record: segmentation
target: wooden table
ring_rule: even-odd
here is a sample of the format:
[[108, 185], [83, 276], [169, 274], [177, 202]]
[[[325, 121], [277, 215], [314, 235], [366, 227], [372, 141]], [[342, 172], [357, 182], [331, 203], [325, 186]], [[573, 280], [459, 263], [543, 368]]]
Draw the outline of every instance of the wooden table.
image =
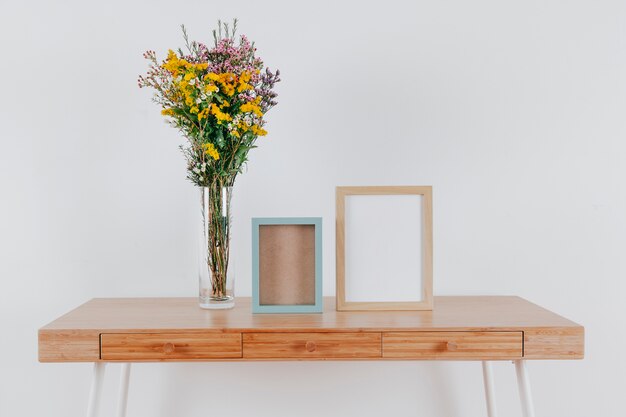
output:
[[231, 310], [201, 310], [195, 298], [149, 298], [93, 299], [47, 325], [39, 330], [39, 361], [44, 362], [94, 362], [94, 375], [88, 409], [88, 417], [97, 415], [105, 364], [109, 362], [123, 362], [118, 416], [125, 416], [131, 362], [154, 361], [244, 361], [327, 360], [461, 360], [482, 361], [488, 416], [495, 417], [496, 412], [490, 360], [511, 360], [515, 362], [523, 414], [527, 417], [534, 415], [525, 361], [539, 359], [582, 359], [584, 352], [584, 327], [518, 297], [508, 296], [450, 296], [436, 298], [434, 311], [414, 311], [339, 312], [334, 309], [334, 298], [324, 298], [324, 314], [252, 314], [250, 298], [238, 298], [236, 307]]

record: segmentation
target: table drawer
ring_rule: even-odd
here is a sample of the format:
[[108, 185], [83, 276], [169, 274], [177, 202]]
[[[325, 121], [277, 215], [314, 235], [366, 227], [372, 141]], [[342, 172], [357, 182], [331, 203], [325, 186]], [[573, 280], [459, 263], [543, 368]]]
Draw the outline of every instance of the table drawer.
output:
[[523, 357], [523, 332], [462, 332], [392, 332], [383, 334], [383, 358], [412, 359], [512, 359]]
[[143, 360], [190, 360], [240, 358], [242, 354], [241, 345], [241, 333], [174, 334], [160, 333], [118, 333], [116, 334], [101, 334], [101, 360], [126, 360], [130, 361]]
[[244, 333], [243, 338], [243, 357], [249, 359], [320, 359], [381, 358], [381, 333]]

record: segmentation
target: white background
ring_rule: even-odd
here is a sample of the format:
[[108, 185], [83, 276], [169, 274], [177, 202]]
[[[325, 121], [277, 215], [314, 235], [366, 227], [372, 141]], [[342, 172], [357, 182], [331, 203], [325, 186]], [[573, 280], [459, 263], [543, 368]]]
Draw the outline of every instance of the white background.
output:
[[[435, 294], [518, 294], [586, 325], [586, 360], [532, 362], [530, 368], [538, 417], [622, 417], [626, 302], [626, 141], [626, 3], [622, 1], [483, 0], [342, 2], [150, 1], [7, 1], [0, 2], [0, 280], [0, 416], [83, 416], [92, 372], [90, 364], [38, 364], [36, 329], [92, 297], [196, 295], [195, 259], [197, 196], [186, 180], [178, 133], [165, 125], [147, 90], [138, 90], [135, 77], [147, 68], [140, 54], [149, 47], [164, 56], [168, 48], [183, 44], [177, 24], [186, 22], [193, 37], [208, 40], [215, 19], [239, 16], [242, 30], [257, 42], [260, 56], [283, 73], [278, 107], [269, 114], [268, 134], [252, 153], [248, 172], [237, 180], [234, 201], [237, 226], [234, 236], [239, 295], [250, 295], [250, 216], [324, 216], [324, 293], [334, 293], [334, 186], [339, 185], [434, 185]], [[485, 416], [479, 363], [295, 363], [135, 365], [130, 390], [129, 416], [349, 416]], [[501, 415], [520, 416], [512, 366], [503, 362], [495, 367]], [[110, 366], [105, 399], [114, 397], [118, 368]]]

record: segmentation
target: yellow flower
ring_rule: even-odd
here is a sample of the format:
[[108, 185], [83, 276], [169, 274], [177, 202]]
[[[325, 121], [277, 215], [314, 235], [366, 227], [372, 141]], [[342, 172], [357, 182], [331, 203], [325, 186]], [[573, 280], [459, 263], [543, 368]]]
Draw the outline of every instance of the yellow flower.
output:
[[258, 105], [257, 100], [254, 100], [254, 101], [246, 103], [240, 106], [240, 111], [245, 113], [250, 112], [252, 112], [259, 117], [263, 116], [261, 109]]
[[224, 83], [232, 83], [236, 81], [236, 77], [234, 73], [226, 72], [228, 73], [221, 73], [220, 76], [220, 82]]
[[161, 110], [161, 114], [164, 116], [173, 116], [175, 114], [173, 110], [174, 109], [169, 108]]
[[223, 84], [223, 89], [225, 93], [229, 96], [231, 96], [235, 93], [235, 89], [233, 85], [229, 84]]
[[251, 128], [252, 133], [258, 136], [263, 136], [267, 135], [267, 131], [257, 125], [252, 125]]
[[212, 93], [212, 92], [216, 92], [220, 89], [218, 87], [212, 84], [210, 84], [205, 86], [205, 92]]
[[199, 112], [199, 108], [196, 106], [194, 106], [190, 108], [190, 113], [195, 114], [197, 114]]
[[235, 87], [234, 83], [236, 82], [236, 78], [235, 74], [231, 73], [222, 73], [218, 74], [214, 73], [209, 73], [204, 76], [204, 80], [209, 80], [214, 82], [218, 82], [222, 85], [222, 90], [226, 95], [231, 96], [235, 93]]
[[249, 84], [250, 78], [251, 80], [251, 75], [249, 71], [244, 71], [240, 76], [237, 91], [240, 92], [253, 89], [252, 85]]
[[240, 76], [240, 80], [239, 78], [240, 83], [248, 83], [251, 79], [251, 75], [249, 71], [243, 71]]
[[197, 116], [199, 121], [205, 118], [208, 118], [209, 110], [207, 107], [199, 112]]
[[170, 72], [175, 77], [179, 75], [180, 71], [188, 65], [187, 61], [183, 59], [179, 59], [174, 51], [168, 50], [168, 55], [165, 62], [160, 66]]
[[211, 103], [210, 108], [210, 112], [215, 116], [218, 121], [218, 124], [221, 124], [223, 120], [224, 121], [228, 121], [232, 120], [232, 118], [229, 114], [222, 112], [220, 108], [214, 103]]
[[213, 144], [211, 143], [206, 143], [201, 145], [204, 150], [204, 154], [207, 155], [211, 156], [214, 160], [219, 160], [220, 156], [217, 150]]

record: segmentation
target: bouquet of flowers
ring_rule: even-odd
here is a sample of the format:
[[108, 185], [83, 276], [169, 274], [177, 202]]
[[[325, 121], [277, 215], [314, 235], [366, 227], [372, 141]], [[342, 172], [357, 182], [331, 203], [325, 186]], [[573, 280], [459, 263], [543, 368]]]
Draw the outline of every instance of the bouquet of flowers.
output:
[[[138, 77], [139, 88], [148, 87], [154, 89], [154, 101], [162, 107], [161, 113], [167, 118], [169, 123], [180, 130], [188, 142], [180, 147], [187, 161], [187, 178], [195, 184], [201, 187], [204, 241], [204, 271], [200, 270], [200, 305], [209, 308], [228, 308], [233, 295], [229, 293], [228, 279], [230, 204], [231, 189], [236, 177], [240, 173], [257, 138], [266, 134], [264, 117], [268, 110], [277, 104], [274, 88], [279, 79], [280, 71], [271, 72], [257, 55], [255, 45], [243, 35], [236, 39], [237, 22], [236, 18], [231, 26], [218, 20], [218, 29], [213, 31], [214, 44], [210, 48], [203, 43], [189, 40], [186, 29], [182, 26], [186, 49], [170, 50], [165, 60], [159, 63], [154, 51], [146, 51], [144, 57], [150, 62], [147, 74]], [[219, 304], [226, 302], [228, 307], [211, 307], [211, 303]]]
[[259, 57], [255, 57], [256, 47], [243, 34], [236, 41], [237, 20], [235, 19], [231, 29], [227, 23], [218, 22], [218, 30], [213, 30], [214, 44], [210, 50], [205, 44], [189, 40], [186, 29], [182, 26], [187, 52], [169, 50], [167, 57], [162, 63], [158, 62], [154, 51], [147, 51], [143, 56], [150, 61], [149, 71], [138, 79], [139, 87], [149, 87], [155, 90], [154, 101], [162, 107], [162, 114], [168, 118], [169, 123], [179, 129], [188, 141], [187, 145], [181, 147], [188, 163], [188, 179], [200, 186], [208, 186], [216, 182], [231, 186], [247, 159], [247, 155], [258, 137], [266, 135], [264, 116], [270, 108], [276, 105], [274, 87], [279, 80], [280, 71], [271, 72]]

